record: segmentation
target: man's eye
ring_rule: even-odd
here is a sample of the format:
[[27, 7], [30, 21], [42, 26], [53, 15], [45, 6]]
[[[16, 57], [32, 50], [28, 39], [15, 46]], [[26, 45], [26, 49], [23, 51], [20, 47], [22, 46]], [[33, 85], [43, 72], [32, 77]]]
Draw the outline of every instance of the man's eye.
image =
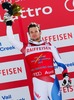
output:
[[32, 31], [31, 33], [33, 33]]

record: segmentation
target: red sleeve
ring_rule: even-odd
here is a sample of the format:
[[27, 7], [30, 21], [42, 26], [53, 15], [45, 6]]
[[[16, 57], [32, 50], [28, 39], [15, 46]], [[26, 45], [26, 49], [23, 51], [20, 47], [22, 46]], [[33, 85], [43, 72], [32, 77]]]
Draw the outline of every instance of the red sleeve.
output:
[[23, 43], [23, 48], [21, 50], [22, 53], [25, 54], [25, 50], [27, 46], [27, 44]]

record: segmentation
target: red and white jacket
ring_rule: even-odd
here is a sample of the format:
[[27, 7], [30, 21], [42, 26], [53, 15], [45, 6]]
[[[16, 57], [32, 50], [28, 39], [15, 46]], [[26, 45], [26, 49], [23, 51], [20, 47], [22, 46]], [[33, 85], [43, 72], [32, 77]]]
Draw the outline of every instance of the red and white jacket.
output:
[[58, 66], [63, 68], [63, 73], [66, 72], [67, 72], [67, 68], [66, 67], [62, 61], [61, 58], [58, 53], [55, 47], [53, 46], [49, 43], [45, 42], [41, 40], [40, 42], [29, 41], [28, 45], [25, 45], [21, 42], [14, 39], [13, 35], [12, 26], [7, 26], [7, 35], [11, 43], [22, 52], [25, 56], [27, 62], [31, 69], [32, 75], [34, 77], [46, 76], [53, 75], [55, 74], [55, 70], [53, 61], [55, 60], [55, 62], [56, 62]]

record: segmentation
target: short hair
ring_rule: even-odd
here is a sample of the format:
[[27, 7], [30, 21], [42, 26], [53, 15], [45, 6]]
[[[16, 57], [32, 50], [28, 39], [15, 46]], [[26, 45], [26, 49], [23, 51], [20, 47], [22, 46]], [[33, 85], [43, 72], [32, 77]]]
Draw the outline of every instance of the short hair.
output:
[[29, 29], [33, 27], [38, 27], [39, 31], [40, 32], [41, 32], [40, 27], [40, 25], [34, 22], [31, 22], [28, 27], [28, 31], [29, 33]]

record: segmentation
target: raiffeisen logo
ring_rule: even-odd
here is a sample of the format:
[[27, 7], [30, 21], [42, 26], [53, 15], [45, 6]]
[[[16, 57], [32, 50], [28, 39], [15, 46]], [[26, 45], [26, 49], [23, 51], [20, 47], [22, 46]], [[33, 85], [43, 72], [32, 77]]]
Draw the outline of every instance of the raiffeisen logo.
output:
[[[67, 11], [68, 10], [70, 12], [74, 12], [74, 0], [66, 0], [64, 4], [64, 5]], [[67, 6], [69, 5], [70, 2], [72, 5], [72, 7]]]
[[4, 47], [3, 48], [2, 43], [0, 43], [0, 51], [3, 51], [1, 52], [11, 50], [15, 49], [15, 47], [13, 46], [8, 46]]

